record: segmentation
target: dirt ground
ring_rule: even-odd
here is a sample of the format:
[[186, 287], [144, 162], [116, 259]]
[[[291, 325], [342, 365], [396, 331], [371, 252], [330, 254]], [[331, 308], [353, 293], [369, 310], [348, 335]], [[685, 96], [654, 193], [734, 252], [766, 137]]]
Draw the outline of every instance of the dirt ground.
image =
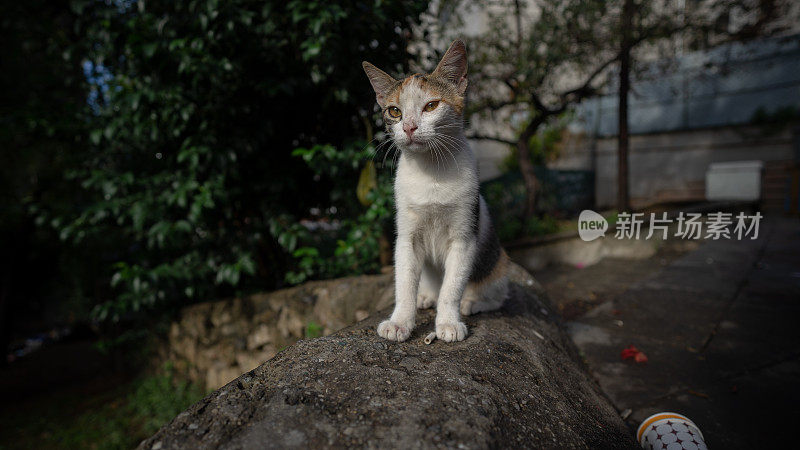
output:
[[635, 259], [608, 257], [594, 265], [582, 268], [564, 265], [554, 265], [533, 273], [534, 277], [543, 285], [554, 306], [565, 320], [572, 320], [582, 315], [592, 308], [625, 292], [630, 285], [668, 264], [678, 257], [697, 248], [700, 241], [666, 240], [653, 257], [642, 259]]

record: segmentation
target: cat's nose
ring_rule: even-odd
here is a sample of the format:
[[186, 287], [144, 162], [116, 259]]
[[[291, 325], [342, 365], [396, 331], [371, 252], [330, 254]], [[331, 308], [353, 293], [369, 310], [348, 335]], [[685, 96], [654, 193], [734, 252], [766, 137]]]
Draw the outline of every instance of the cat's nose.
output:
[[403, 130], [407, 135], [410, 139], [411, 138], [415, 130], [417, 130], [418, 126], [413, 122], [408, 122], [403, 124]]

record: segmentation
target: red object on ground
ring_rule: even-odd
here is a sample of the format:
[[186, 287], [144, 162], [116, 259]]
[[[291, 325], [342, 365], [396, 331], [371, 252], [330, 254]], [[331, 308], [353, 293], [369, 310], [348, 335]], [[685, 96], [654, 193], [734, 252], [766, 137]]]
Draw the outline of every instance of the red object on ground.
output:
[[648, 361], [647, 356], [633, 345], [629, 345], [627, 348], [623, 349], [621, 353], [621, 357], [623, 360], [632, 359], [638, 363], [644, 363]]

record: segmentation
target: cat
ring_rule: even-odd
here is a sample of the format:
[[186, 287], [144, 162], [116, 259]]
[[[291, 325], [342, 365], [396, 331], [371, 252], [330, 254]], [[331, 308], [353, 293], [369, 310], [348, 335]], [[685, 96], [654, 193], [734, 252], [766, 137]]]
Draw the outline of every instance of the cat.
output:
[[459, 316], [497, 309], [502, 306], [508, 291], [507, 269], [509, 261], [496, 236], [485, 200], [480, 194], [476, 158], [465, 137], [463, 119], [464, 98], [467, 86], [467, 56], [465, 44], [460, 39], [453, 42], [431, 74], [415, 74], [398, 81], [365, 60], [362, 65], [375, 92], [377, 102], [382, 111], [387, 133], [400, 152], [394, 185], [397, 235], [395, 249], [395, 306], [390, 318], [379, 324], [377, 331], [381, 337], [395, 341], [405, 341], [415, 327], [416, 308], [436, 307], [435, 333], [438, 339], [449, 342], [464, 340], [469, 332]]

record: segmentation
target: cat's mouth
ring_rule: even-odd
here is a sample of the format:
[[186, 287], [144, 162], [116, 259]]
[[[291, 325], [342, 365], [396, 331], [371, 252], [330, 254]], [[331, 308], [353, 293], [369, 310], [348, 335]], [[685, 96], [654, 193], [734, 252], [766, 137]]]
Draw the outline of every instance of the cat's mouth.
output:
[[428, 149], [428, 144], [418, 139], [409, 139], [404, 146], [406, 150], [418, 152], [424, 151]]
[[418, 152], [427, 151], [429, 147], [429, 140], [426, 136], [416, 135], [410, 136], [404, 136], [400, 145], [403, 149], [411, 151]]

